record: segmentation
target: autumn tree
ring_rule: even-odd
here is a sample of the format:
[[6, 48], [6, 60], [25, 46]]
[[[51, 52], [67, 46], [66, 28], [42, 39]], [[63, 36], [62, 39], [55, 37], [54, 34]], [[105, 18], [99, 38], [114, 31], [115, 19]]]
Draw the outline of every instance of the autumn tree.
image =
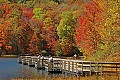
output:
[[[3, 19], [6, 18], [6, 17], [9, 13], [9, 8], [7, 4], [3, 4], [2, 6], [1, 4], [1, 11], [2, 15], [1, 13], [0, 26], [1, 24], [0, 30], [1, 34], [0, 32], [1, 36], [1, 48], [4, 52], [5, 50], [4, 54], [10, 54], [10, 51], [7, 51], [12, 49], [10, 44], [9, 43], [9, 39], [11, 39], [7, 37], [10, 36], [10, 33], [7, 33], [11, 31], [9, 30], [11, 26], [11, 22], [9, 20]], [[8, 48], [8, 46], [9, 46], [9, 47]]]
[[75, 32], [74, 34], [74, 29], [75, 29], [73, 25], [74, 25], [74, 21], [73, 12], [72, 11], [68, 11], [66, 12], [62, 12], [64, 13], [60, 14], [61, 18], [62, 18], [57, 28], [57, 34], [58, 34], [61, 47], [63, 55], [70, 56], [76, 53], [77, 52], [78, 55], [77, 49], [76, 52], [73, 51], [73, 50], [75, 47], [74, 37], [73, 39]]
[[2, 18], [4, 14], [4, 10], [2, 4], [0, 4], [0, 11], [1, 15], [0, 13], [0, 18]]
[[29, 46], [30, 52], [33, 54], [39, 53], [38, 46], [38, 40], [36, 32], [34, 32], [33, 36], [31, 38]]
[[[51, 18], [47, 18], [44, 20], [44, 24], [45, 24], [43, 28], [44, 31], [43, 32], [45, 40], [48, 42], [47, 47], [49, 49], [51, 49], [51, 53], [57, 54], [56, 53], [57, 45], [58, 37], [56, 31], [56, 25], [55, 27]], [[45, 31], [46, 34], [44, 34]]]
[[[120, 8], [119, 10], [120, 3], [119, 1], [109, 0], [110, 1], [106, 0], [104, 3], [100, 1], [98, 1], [100, 5], [101, 4], [102, 9], [104, 9], [104, 17], [102, 22], [101, 23], [101, 27], [99, 29], [99, 33], [101, 37], [101, 41], [99, 43], [99, 49], [97, 53], [99, 54], [97, 55], [100, 59], [101, 58], [105, 59], [106, 57], [107, 55], [107, 57], [112, 55], [119, 54], [120, 50], [119, 47], [120, 43], [119, 36], [120, 36], [119, 34], [120, 28], [120, 24], [119, 26], [120, 20], [119, 18], [120, 14], [119, 16], [120, 12], [119, 13]], [[102, 56], [102, 57], [98, 55], [101, 54]]]
[[102, 11], [99, 7], [99, 6], [96, 2], [92, 1], [90, 2], [86, 5], [85, 6], [85, 11], [83, 12], [83, 16], [80, 16], [78, 19], [78, 23], [79, 21], [80, 26], [77, 31], [76, 40], [77, 38], [77, 43], [81, 49], [81, 51], [83, 51], [85, 56], [89, 56], [95, 53], [96, 53], [98, 45], [99, 39], [100, 41], [100, 36], [98, 32], [98, 27], [100, 27], [100, 22], [102, 19]]
[[5, 49], [6, 43], [6, 38], [4, 28], [5, 26], [4, 25], [0, 23], [0, 35], [1, 33], [0, 38], [0, 49]]
[[12, 35], [6, 34], [8, 35], [7, 38], [8, 38], [7, 43], [11, 45], [12, 47], [12, 51], [15, 55], [17, 53], [15, 52], [20, 53], [19, 51], [19, 47], [18, 43], [20, 34], [21, 31], [19, 27], [19, 23], [21, 15], [21, 7], [19, 5], [15, 5], [11, 4], [11, 6], [9, 3], [9, 7], [7, 12], [9, 12], [4, 16], [6, 20], [10, 21], [11, 25], [12, 26], [9, 26], [7, 30], [6, 29], [7, 33], [10, 33]]
[[45, 17], [45, 13], [43, 9], [41, 8], [34, 8], [33, 11], [34, 14], [33, 18], [35, 18], [39, 21], [43, 21], [44, 17]]
[[1, 53], [0, 56], [3, 52], [3, 54], [11, 54], [11, 51], [12, 47], [9, 43], [8, 45], [8, 39], [7, 41], [8, 35], [7, 31], [9, 26], [10, 26], [9, 21], [0, 20], [0, 35], [1, 33], [0, 38], [0, 49]]

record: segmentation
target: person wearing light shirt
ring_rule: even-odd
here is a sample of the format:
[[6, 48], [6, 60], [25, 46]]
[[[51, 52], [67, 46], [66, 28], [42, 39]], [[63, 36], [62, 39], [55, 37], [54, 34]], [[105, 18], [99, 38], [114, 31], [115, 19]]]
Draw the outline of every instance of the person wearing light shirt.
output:
[[75, 53], [73, 57], [76, 59], [77, 55]]
[[53, 62], [53, 60], [52, 56], [49, 56], [49, 61], [52, 62]]

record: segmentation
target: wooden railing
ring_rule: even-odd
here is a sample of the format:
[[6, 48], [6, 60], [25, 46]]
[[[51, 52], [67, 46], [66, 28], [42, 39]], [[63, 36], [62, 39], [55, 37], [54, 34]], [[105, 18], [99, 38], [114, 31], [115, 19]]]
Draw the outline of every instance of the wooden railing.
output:
[[119, 73], [120, 71], [120, 62], [98, 62], [84, 61], [80, 61], [82, 62], [78, 62], [78, 69], [81, 68], [81, 73], [84, 74], [84, 72], [89, 72], [90, 76], [94, 71], [94, 73], [98, 73], [102, 74], [107, 73]]
[[120, 72], [120, 62], [100, 62], [86, 61], [69, 59], [55, 58], [53, 58], [53, 62], [50, 62], [48, 59], [48, 57], [46, 57], [42, 60], [38, 58], [40, 57], [35, 56], [29, 57], [31, 56], [21, 56], [18, 58], [18, 62], [27, 63], [29, 63], [32, 59], [32, 65], [35, 65], [36, 69], [37, 68], [45, 69], [46, 71], [53, 72], [59, 71], [61, 72], [73, 74], [80, 75], [88, 74], [91, 75], [94, 73], [101, 74], [101, 75], [105, 73], [115, 73], [119, 74]]

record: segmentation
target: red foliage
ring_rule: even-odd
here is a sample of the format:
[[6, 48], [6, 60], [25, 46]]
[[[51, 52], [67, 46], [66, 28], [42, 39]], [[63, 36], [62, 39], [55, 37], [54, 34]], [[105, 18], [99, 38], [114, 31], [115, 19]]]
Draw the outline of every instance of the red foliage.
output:
[[12, 48], [12, 46], [5, 46], [6, 50], [11, 50]]
[[76, 33], [76, 38], [77, 42], [76, 40], [77, 45], [79, 45], [79, 47], [83, 48], [85, 53], [88, 55], [92, 54], [96, 50], [97, 44], [97, 42], [99, 38], [98, 34], [99, 35], [97, 31], [97, 27], [101, 26], [100, 25], [99, 22], [101, 19], [101, 15], [100, 17], [101, 11], [99, 7], [95, 2], [92, 1], [90, 2], [86, 5], [85, 4], [85, 9], [86, 9], [83, 13], [84, 15], [79, 17], [78, 20], [80, 27], [81, 28], [76, 29], [77, 35]]
[[77, 37], [77, 44], [78, 44], [82, 41], [85, 36], [84, 31], [84, 29], [80, 28], [82, 29], [78, 29], [77, 32], [76, 39]]
[[27, 19], [31, 19], [34, 14], [33, 13], [33, 8], [24, 8], [26, 7], [22, 8], [23, 12], [23, 16]]
[[5, 26], [2, 24], [0, 24], [0, 48], [3, 47], [5, 47], [6, 43], [6, 37], [4, 29]]
[[78, 20], [78, 21], [80, 25], [81, 26], [85, 25], [87, 21], [87, 18], [83, 17], [79, 17]]
[[2, 7], [5, 12], [3, 16], [4, 19], [10, 12], [10, 8], [7, 4], [3, 4], [3, 7]]
[[38, 38], [36, 34], [36, 32], [34, 32], [33, 36], [32, 36], [30, 41], [29, 48], [31, 53], [35, 53], [34, 54], [39, 52], [38, 47], [39, 41], [38, 43]]
[[57, 49], [57, 40], [58, 40], [56, 31], [54, 27], [52, 26], [47, 26], [47, 30], [46, 28], [42, 26], [42, 34], [44, 38], [47, 42], [47, 44], [46, 48], [51, 49], [54, 54], [56, 53]]

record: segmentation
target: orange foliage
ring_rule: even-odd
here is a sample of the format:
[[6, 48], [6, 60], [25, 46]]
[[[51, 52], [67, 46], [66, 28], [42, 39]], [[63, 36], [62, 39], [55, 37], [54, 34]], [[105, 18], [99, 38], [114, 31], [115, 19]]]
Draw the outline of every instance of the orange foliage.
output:
[[82, 48], [85, 53], [86, 56], [88, 56], [92, 54], [94, 54], [97, 49], [98, 42], [100, 38], [98, 31], [99, 30], [97, 30], [100, 25], [99, 21], [100, 22], [102, 18], [102, 16], [100, 15], [102, 12], [99, 7], [98, 4], [93, 1], [92, 1], [90, 2], [86, 5], [85, 6], [85, 11], [83, 13], [84, 15], [79, 17], [78, 19], [79, 25], [80, 23], [80, 28], [79, 28], [75, 31], [77, 31], [76, 40], [77, 38], [77, 44], [80, 45], [78, 46]]
[[0, 44], [1, 42], [0, 47], [1, 47], [5, 45], [6, 43], [6, 39], [4, 29], [4, 25], [2, 24], [0, 24], [0, 35], [1, 33], [0, 38]]
[[12, 48], [12, 46], [5, 46], [6, 50], [11, 50]]
[[38, 46], [39, 42], [38, 44], [38, 40], [36, 32], [35, 31], [31, 39], [29, 46], [30, 48], [29, 47], [30, 51], [30, 52], [34, 54], [39, 53]]

